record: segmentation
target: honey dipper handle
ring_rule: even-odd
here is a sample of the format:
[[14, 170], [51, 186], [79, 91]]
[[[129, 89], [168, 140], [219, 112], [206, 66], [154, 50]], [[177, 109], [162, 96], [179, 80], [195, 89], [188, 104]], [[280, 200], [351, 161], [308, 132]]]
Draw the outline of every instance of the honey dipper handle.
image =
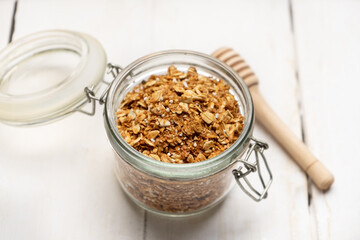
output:
[[256, 120], [262, 124], [266, 129], [272, 135], [297, 163], [310, 177], [317, 187], [322, 190], [328, 190], [334, 181], [334, 177], [330, 171], [315, 157], [305, 145], [281, 120], [270, 107], [262, 96], [258, 88], [258, 80], [254, 73], [241, 57], [236, 52], [230, 48], [221, 48], [213, 53], [212, 55], [232, 67], [243, 79], [249, 88], [253, 99], [255, 111]]

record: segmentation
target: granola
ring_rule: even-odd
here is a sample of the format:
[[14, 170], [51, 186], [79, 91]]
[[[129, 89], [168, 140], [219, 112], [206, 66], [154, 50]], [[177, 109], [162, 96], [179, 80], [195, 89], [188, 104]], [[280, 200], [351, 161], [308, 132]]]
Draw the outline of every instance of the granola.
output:
[[191, 163], [203, 161], [219, 154], [231, 146], [242, 132], [244, 119], [240, 112], [238, 103], [229, 91], [231, 87], [223, 80], [205, 76], [199, 75], [194, 67], [190, 67], [187, 72], [179, 71], [175, 66], [170, 66], [166, 75], [152, 75], [148, 80], [143, 82], [126, 95], [121, 103], [117, 112], [117, 126], [120, 133], [127, 143], [140, 152], [156, 160], [171, 163]]
[[213, 175], [203, 178], [183, 181], [164, 179], [153, 177], [142, 172], [131, 166], [122, 160], [118, 160], [116, 166], [116, 173], [120, 183], [127, 194], [137, 202], [143, 204], [153, 210], [164, 212], [177, 213], [175, 214], [189, 213], [203, 210], [214, 205], [218, 202], [222, 200], [224, 195], [229, 191], [235, 182], [233, 180], [233, 175], [231, 172], [234, 166], [232, 165], [221, 171]]

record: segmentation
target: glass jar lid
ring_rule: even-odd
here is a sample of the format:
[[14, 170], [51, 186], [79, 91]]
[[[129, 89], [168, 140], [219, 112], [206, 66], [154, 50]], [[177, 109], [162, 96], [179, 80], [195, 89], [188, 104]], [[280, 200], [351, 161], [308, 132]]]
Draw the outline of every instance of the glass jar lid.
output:
[[84, 86], [94, 86], [95, 90], [103, 79], [106, 67], [107, 59], [104, 49], [98, 41], [89, 35], [81, 33], [61, 30], [55, 31], [47, 31], [35, 33], [24, 37], [13, 42], [0, 52], [0, 121], [13, 125], [34, 125], [56, 120], [66, 115], [75, 111], [88, 101], [87, 97], [84, 93]]

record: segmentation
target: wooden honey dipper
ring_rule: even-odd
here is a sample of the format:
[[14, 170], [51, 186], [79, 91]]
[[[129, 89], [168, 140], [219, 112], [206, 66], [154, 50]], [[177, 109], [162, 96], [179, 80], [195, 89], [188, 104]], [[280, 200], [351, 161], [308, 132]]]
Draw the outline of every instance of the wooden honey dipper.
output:
[[258, 86], [258, 79], [247, 63], [232, 48], [224, 47], [215, 51], [212, 55], [213, 56], [224, 62], [235, 70], [242, 78], [250, 90], [254, 104], [256, 120], [262, 124], [266, 129], [280, 144], [303, 170], [307, 173], [318, 188], [322, 190], [328, 190], [334, 181], [334, 177], [330, 171], [314, 156], [301, 140], [299, 140], [295, 134], [285, 125], [265, 101], [260, 92]]

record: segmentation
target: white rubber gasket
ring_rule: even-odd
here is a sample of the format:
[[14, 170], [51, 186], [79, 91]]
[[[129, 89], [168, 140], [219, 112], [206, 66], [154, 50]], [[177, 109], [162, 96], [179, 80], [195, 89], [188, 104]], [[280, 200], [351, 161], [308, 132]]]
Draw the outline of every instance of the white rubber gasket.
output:
[[87, 100], [84, 90], [85, 87], [96, 87], [103, 80], [106, 67], [107, 60], [105, 52], [100, 43], [94, 38], [88, 35], [81, 33], [68, 31], [56, 30], [35, 33], [24, 37], [13, 42], [0, 52], [0, 83], [10, 71], [16, 71], [16, 66], [22, 62], [27, 60], [36, 54], [54, 50], [61, 51], [72, 51], [77, 53], [80, 57], [78, 64], [74, 69], [74, 71], [59, 84], [47, 90], [24, 95], [11, 95], [5, 92], [0, 89], [0, 121], [13, 125], [34, 125], [56, 120], [79, 109]]

